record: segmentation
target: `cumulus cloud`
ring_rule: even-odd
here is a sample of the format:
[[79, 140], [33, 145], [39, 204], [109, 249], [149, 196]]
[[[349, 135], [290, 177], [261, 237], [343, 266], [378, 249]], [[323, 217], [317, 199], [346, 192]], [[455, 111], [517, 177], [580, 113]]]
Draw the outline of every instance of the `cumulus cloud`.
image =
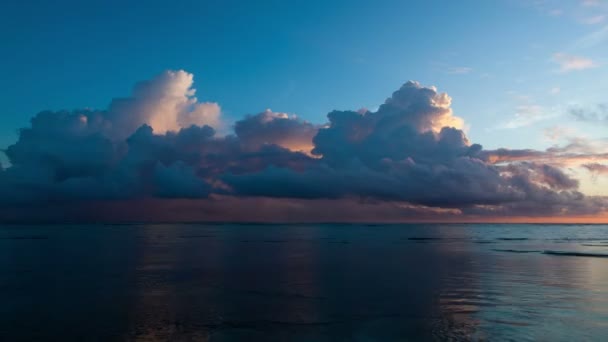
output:
[[[268, 203], [269, 207], [282, 208], [282, 213], [269, 209], [262, 212], [283, 217], [287, 211], [301, 218], [304, 212], [321, 219], [328, 216], [319, 212], [326, 210], [347, 220], [351, 209], [367, 213], [385, 213], [396, 220], [411, 217], [439, 217], [477, 215], [578, 215], [600, 212], [606, 208], [605, 200], [585, 196], [577, 191], [578, 183], [558, 166], [541, 160], [529, 160], [530, 155], [573, 153], [574, 145], [567, 151], [485, 151], [480, 145], [470, 142], [463, 131], [464, 121], [452, 113], [450, 97], [433, 87], [425, 87], [415, 82], [407, 82], [374, 111], [334, 111], [328, 114], [328, 123], [321, 125], [311, 124], [295, 116], [268, 110], [235, 122], [233, 135], [217, 136], [214, 127], [221, 125], [219, 105], [199, 102], [194, 96], [192, 75], [182, 71], [170, 71], [137, 85], [129, 98], [114, 100], [107, 110], [43, 111], [32, 119], [31, 126], [20, 131], [19, 140], [5, 151], [12, 165], [0, 172], [0, 215], [14, 219], [19, 208], [32, 206], [41, 212], [52, 203], [67, 215], [83, 215], [92, 208], [113, 207], [115, 203], [129, 203], [134, 207], [143, 203], [182, 203], [181, 216], [213, 219], [251, 216], [255, 220], [261, 216], [246, 208], [245, 203]], [[198, 215], [186, 214], [183, 210], [198, 210]]]
[[268, 109], [266, 111], [252, 116], [248, 116], [235, 124], [235, 132], [239, 138], [245, 145], [255, 149], [266, 144], [274, 144], [288, 149], [292, 151], [297, 151], [309, 153], [313, 147], [313, 138], [317, 133], [318, 127], [305, 121], [299, 119], [294, 115], [291, 116], [285, 113], [275, 113]]
[[[219, 124], [219, 105], [212, 103], [199, 103], [194, 96], [193, 75], [182, 71], [167, 71], [148, 81], [140, 82], [135, 86], [131, 97], [113, 100], [107, 110], [84, 110], [52, 112], [47, 110], [38, 114], [31, 120], [31, 126], [20, 130], [19, 140], [5, 151], [12, 165], [2, 175], [0, 181], [9, 194], [2, 200], [35, 200], [40, 201], [88, 198], [118, 198], [151, 195], [158, 191], [165, 196], [177, 192], [162, 190], [169, 177], [168, 172], [178, 172], [176, 168], [170, 166], [178, 155], [170, 144], [162, 143], [180, 132], [185, 135], [191, 131], [188, 127], [194, 125], [205, 126], [201, 134], [205, 136], [214, 135], [211, 127]], [[164, 170], [156, 165], [160, 161], [168, 162], [169, 169]], [[195, 193], [205, 197], [205, 191], [190, 190], [189, 196]], [[184, 167], [178, 168], [185, 176], [191, 174]]]
[[[470, 143], [461, 129], [463, 120], [453, 116], [449, 106], [450, 100], [446, 94], [437, 93], [436, 89], [423, 87], [413, 82], [408, 82], [381, 106], [377, 112], [335, 111], [328, 114], [329, 124], [320, 130], [314, 139], [315, 146], [312, 153], [321, 157], [318, 162], [302, 171], [273, 167], [257, 172], [238, 175], [228, 175], [223, 179], [238, 194], [248, 196], [322, 198], [365, 197], [407, 202], [426, 206], [452, 208], [479, 213], [479, 206], [499, 206], [503, 213], [513, 214], [526, 203], [527, 213], [541, 198], [551, 203], [551, 210], [563, 210], [571, 200], [578, 201], [578, 209], [585, 208], [590, 211], [602, 209], [594, 204], [588, 208], [584, 196], [576, 191], [578, 183], [556, 167], [540, 163], [524, 162], [496, 167], [484, 159], [488, 156], [479, 145]], [[537, 212], [546, 214], [548, 209], [539, 207]]]
[[118, 138], [124, 138], [143, 124], [147, 124], [158, 134], [163, 134], [169, 131], [174, 132], [192, 125], [217, 127], [219, 123], [220, 107], [215, 103], [200, 103], [194, 95], [196, 91], [192, 88], [193, 82], [193, 75], [184, 71], [167, 71], [150, 80], [138, 83], [134, 88], [132, 97], [123, 99], [117, 99], [112, 102], [109, 109], [104, 116], [111, 127], [105, 133]]

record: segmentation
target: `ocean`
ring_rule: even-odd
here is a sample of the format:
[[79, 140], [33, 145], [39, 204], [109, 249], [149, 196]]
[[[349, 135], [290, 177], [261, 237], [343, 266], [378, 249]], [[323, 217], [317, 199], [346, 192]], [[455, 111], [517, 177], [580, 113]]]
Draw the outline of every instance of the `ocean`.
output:
[[234, 224], [152, 224], [100, 225], [0, 225], [0, 341], [472, 341], [492, 340], [604, 341], [608, 332], [608, 225], [448, 224], [306, 224], [292, 225]]

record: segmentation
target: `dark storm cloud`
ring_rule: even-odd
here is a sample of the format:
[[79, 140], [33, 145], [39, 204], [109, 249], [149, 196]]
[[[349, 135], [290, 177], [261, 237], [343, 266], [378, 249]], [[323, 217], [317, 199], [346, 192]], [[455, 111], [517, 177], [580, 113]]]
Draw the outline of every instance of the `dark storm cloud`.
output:
[[[21, 130], [19, 140], [5, 151], [12, 165], [0, 173], [1, 202], [4, 206], [107, 201], [139, 201], [153, 199], [198, 199], [209, 208], [226, 208], [216, 203], [235, 201], [239, 198], [257, 199], [276, 204], [277, 199], [316, 208], [310, 201], [329, 203], [343, 211], [356, 205], [336, 205], [337, 201], [376, 201], [391, 204], [389, 212], [401, 211], [405, 215], [435, 214], [518, 215], [590, 214], [605, 210], [607, 204], [603, 199], [587, 197], [577, 191], [578, 182], [551, 163], [535, 162], [528, 159], [562, 151], [504, 150], [484, 151], [480, 145], [471, 143], [462, 130], [463, 121], [452, 113], [450, 96], [408, 81], [375, 111], [335, 111], [328, 114], [329, 123], [322, 125], [315, 125], [286, 114], [265, 111], [236, 122], [233, 135], [219, 136], [212, 126], [220, 126], [219, 105], [197, 102], [192, 87], [192, 75], [180, 71], [164, 73], [150, 81], [140, 83], [135, 87], [132, 97], [113, 101], [107, 111], [41, 112], [33, 118], [30, 127]], [[226, 220], [235, 214], [226, 209]], [[221, 217], [216, 210], [212, 217]]]

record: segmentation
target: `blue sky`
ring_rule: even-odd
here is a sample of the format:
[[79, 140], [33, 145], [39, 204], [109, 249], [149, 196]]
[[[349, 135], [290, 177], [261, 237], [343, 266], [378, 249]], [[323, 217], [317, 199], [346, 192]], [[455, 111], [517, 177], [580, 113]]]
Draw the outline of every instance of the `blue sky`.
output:
[[[95, 1], [7, 1], [0, 4], [1, 78], [0, 149], [17, 142], [19, 128], [28, 126], [30, 118], [40, 111], [85, 108], [107, 108], [113, 98], [129, 97], [134, 84], [167, 70], [184, 70], [193, 74], [199, 100], [220, 103], [224, 120], [232, 122], [270, 108], [276, 112], [292, 113], [315, 124], [324, 124], [329, 111], [365, 108], [375, 110], [397, 89], [410, 79], [451, 95], [454, 114], [464, 119], [464, 129], [469, 139], [487, 149], [499, 148], [544, 150], [550, 147], [564, 147], [576, 143], [598, 152], [608, 147], [603, 107], [608, 81], [608, 2], [600, 0], [392, 1], [149, 1], [143, 2]], [[608, 183], [572, 168], [569, 173], [582, 177], [582, 190], [595, 195], [608, 195]], [[575, 109], [587, 113], [578, 117], [572, 114]], [[0, 154], [0, 160], [6, 165], [6, 158]]]

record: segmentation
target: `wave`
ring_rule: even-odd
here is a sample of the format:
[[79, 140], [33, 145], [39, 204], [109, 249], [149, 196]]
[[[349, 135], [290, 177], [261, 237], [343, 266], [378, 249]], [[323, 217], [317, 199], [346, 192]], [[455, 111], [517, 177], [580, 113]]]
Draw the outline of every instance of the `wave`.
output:
[[524, 250], [506, 249], [494, 249], [492, 250], [500, 252], [519, 253], [540, 253], [543, 251], [537, 250]]
[[593, 252], [579, 251], [569, 251], [547, 250], [529, 250], [507, 249], [493, 249], [493, 251], [501, 252], [514, 253], [523, 253], [521, 254], [530, 253], [539, 253], [548, 255], [565, 256], [588, 257], [608, 258], [608, 253]]
[[550, 250], [546, 250], [541, 253], [549, 255], [566, 256], [588, 257], [595, 257], [608, 258], [608, 254], [606, 253], [589, 252], [569, 251], [560, 251]]
[[545, 240], [548, 240], [564, 242], [591, 241], [597, 241], [600, 243], [608, 243], [608, 241], [600, 241], [606, 239], [605, 235], [601, 237], [597, 237], [581, 238], [550, 238]]

